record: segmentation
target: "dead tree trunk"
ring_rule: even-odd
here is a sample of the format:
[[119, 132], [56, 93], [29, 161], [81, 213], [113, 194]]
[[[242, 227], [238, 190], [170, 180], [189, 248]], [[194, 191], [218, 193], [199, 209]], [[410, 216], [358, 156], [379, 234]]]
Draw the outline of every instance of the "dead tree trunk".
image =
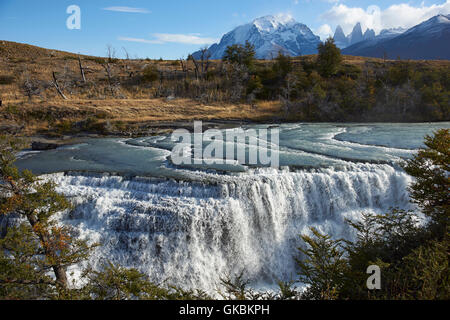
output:
[[53, 81], [52, 84], [53, 84], [57, 91], [64, 100], [67, 100], [67, 98], [64, 94], [60, 88], [60, 87], [57, 80], [55, 72], [52, 73], [53, 77]]
[[196, 80], [200, 79], [199, 78], [199, 76], [200, 72], [198, 63], [195, 58], [191, 55], [190, 58], [193, 62], [195, 67], [195, 72]]
[[181, 59], [179, 60], [182, 68], [182, 70], [185, 74], [187, 71], [187, 69], [183, 59]]
[[86, 84], [86, 79], [85, 75], [84, 68], [82, 65], [82, 62], [80, 56], [78, 56], [79, 65], [81, 76], [84, 84], [85, 82]]
[[115, 94], [112, 85], [112, 81], [111, 68], [109, 63], [104, 63], [103, 66], [107, 74], [109, 87], [111, 93], [114, 98]]

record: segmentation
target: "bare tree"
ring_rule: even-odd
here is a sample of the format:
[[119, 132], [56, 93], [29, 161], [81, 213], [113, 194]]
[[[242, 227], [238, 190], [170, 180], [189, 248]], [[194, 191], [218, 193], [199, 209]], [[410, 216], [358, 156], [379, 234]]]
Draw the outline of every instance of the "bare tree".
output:
[[204, 47], [200, 49], [201, 55], [201, 72], [202, 78], [205, 78], [205, 76], [208, 71], [210, 64], [211, 53], [210, 52], [208, 49], [208, 47]]
[[187, 64], [185, 62], [184, 57], [183, 57], [179, 59], [182, 69], [183, 72], [186, 73], [187, 73]]
[[125, 70], [128, 74], [130, 79], [133, 75], [133, 72], [132, 72], [130, 67], [129, 66], [128, 62], [130, 61], [130, 56], [128, 52], [125, 47], [122, 47], [123, 50], [125, 54]]
[[41, 89], [37, 81], [33, 80], [28, 77], [26, 77], [26, 78], [22, 84], [22, 89], [25, 95], [31, 100], [33, 96], [37, 96], [41, 94]]
[[298, 83], [298, 79], [295, 75], [295, 74], [291, 72], [286, 76], [286, 80], [285, 85], [282, 89], [282, 92], [280, 96], [280, 99], [283, 105], [284, 111], [287, 117], [290, 112], [292, 107], [291, 96], [293, 91], [297, 85]]
[[113, 46], [109, 44], [107, 46], [107, 52], [108, 62], [113, 62], [115, 60], [116, 56], [116, 52], [115, 48], [111, 47]]
[[189, 54], [188, 60], [192, 60], [194, 64], [195, 70], [195, 76], [198, 81], [200, 73], [199, 65], [197, 61], [192, 54], [190, 56]]
[[62, 91], [58, 83], [57, 76], [56, 78], [56, 73], [54, 72], [52, 73], [53, 79], [53, 83], [52, 81], [53, 86], [54, 86], [61, 97], [65, 100], [67, 100], [67, 98]]
[[110, 90], [112, 96], [114, 97], [116, 88], [119, 84], [117, 83], [113, 83], [112, 64], [114, 62], [116, 53], [115, 49], [110, 45], [107, 45], [107, 61], [104, 63], [102, 65], [107, 75], [108, 81], [109, 90]]
[[82, 62], [80, 56], [78, 56], [79, 67], [83, 83], [86, 83], [85, 70], [85, 69], [82, 64]]
[[102, 64], [103, 68], [104, 68], [107, 75], [108, 81], [108, 83], [109, 89], [113, 97], [115, 95], [113, 87], [112, 76], [112, 72], [110, 63], [106, 62], [107, 63]]
[[122, 47], [122, 51], [123, 50], [125, 54], [125, 58], [127, 61], [130, 60], [130, 56], [128, 52], [125, 47]]

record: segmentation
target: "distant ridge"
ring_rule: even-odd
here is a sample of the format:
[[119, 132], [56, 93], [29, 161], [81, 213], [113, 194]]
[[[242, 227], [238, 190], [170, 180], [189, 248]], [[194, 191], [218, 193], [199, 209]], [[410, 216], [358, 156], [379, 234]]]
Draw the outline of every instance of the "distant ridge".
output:
[[385, 31], [373, 39], [367, 40], [350, 46], [342, 50], [343, 54], [358, 56], [381, 58], [385, 56], [391, 59], [395, 59], [399, 57], [402, 59], [427, 60], [450, 60], [450, 15], [438, 15], [406, 31], [396, 30]]

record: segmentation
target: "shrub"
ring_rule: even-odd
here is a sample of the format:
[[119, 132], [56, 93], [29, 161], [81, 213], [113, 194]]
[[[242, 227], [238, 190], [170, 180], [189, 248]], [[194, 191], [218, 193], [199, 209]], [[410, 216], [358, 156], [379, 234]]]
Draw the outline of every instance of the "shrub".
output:
[[284, 79], [288, 73], [292, 72], [292, 64], [291, 59], [290, 57], [285, 55], [280, 51], [276, 59], [276, 61], [274, 65], [273, 64], [273, 69], [280, 77]]
[[142, 78], [143, 82], [148, 83], [150, 83], [158, 80], [160, 75], [158, 69], [153, 65], [149, 65], [144, 68]]
[[354, 80], [357, 80], [361, 74], [362, 73], [361, 69], [358, 66], [346, 64], [341, 66], [340, 67], [337, 73], [338, 78], [343, 76], [348, 77]]
[[14, 83], [15, 82], [15, 78], [13, 76], [5, 75], [0, 75], [0, 85], [9, 85]]
[[393, 66], [389, 69], [388, 76], [388, 78], [392, 85], [397, 86], [398, 86], [402, 85], [412, 78], [413, 74], [413, 70], [411, 64], [407, 62], [399, 62]]
[[261, 80], [258, 76], [252, 76], [247, 85], [247, 95], [250, 94], [255, 91], [262, 89], [263, 87]]
[[88, 57], [84, 59], [90, 61], [100, 64], [104, 64], [106, 63], [106, 59], [98, 57]]
[[223, 60], [232, 63], [236, 63], [241, 65], [245, 65], [247, 68], [251, 68], [253, 66], [255, 57], [255, 47], [247, 41], [246, 42], [245, 46], [239, 44], [228, 46], [223, 57]]

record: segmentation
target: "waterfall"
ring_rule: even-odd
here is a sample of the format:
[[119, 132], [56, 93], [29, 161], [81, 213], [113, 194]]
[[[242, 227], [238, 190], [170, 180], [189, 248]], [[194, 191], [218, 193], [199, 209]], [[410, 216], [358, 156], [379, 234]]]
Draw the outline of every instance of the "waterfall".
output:
[[63, 222], [72, 225], [82, 238], [101, 243], [92, 256], [90, 263], [95, 267], [104, 259], [128, 267], [134, 267], [149, 275], [152, 280], [159, 283], [163, 281], [187, 288], [199, 288], [213, 293], [221, 275], [243, 272], [256, 284], [271, 285], [278, 280], [288, 280], [296, 278], [297, 272], [295, 260], [301, 242], [298, 235], [308, 232], [312, 226], [335, 237], [353, 238], [352, 232], [345, 222], [345, 218], [358, 219], [362, 212], [384, 213], [392, 207], [410, 208], [407, 187], [412, 180], [406, 173], [386, 164], [349, 164], [348, 168], [298, 171], [267, 169], [258, 169], [236, 176], [211, 174], [211, 182], [199, 182], [101, 176], [55, 174], [50, 176], [58, 185], [58, 190], [73, 199], [77, 206], [73, 212], [64, 214], [61, 218]]

